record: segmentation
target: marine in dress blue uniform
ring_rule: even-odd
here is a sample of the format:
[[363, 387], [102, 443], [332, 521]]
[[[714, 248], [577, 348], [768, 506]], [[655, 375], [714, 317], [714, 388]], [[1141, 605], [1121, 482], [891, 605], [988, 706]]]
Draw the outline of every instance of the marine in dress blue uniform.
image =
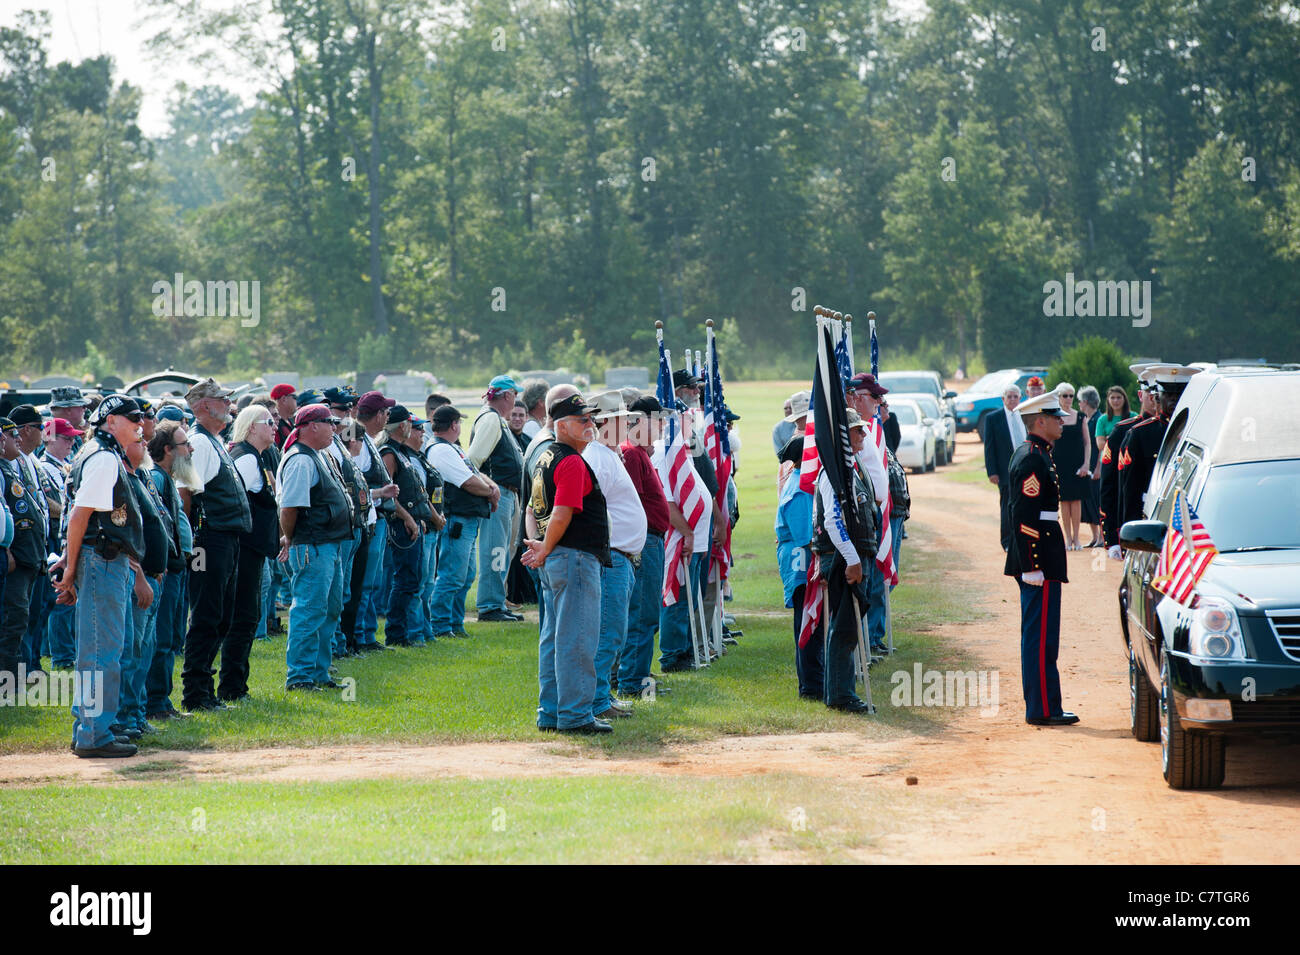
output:
[[1005, 574], [1017, 578], [1021, 600], [1021, 650], [1022, 684], [1026, 707], [1026, 722], [1033, 725], [1066, 725], [1079, 722], [1077, 716], [1063, 710], [1058, 667], [1061, 584], [1068, 582], [1065, 544], [1058, 517], [1059, 487], [1050, 449], [1061, 433], [1063, 413], [1056, 393], [1049, 393], [1024, 401], [1017, 409], [1023, 417], [1028, 437], [1014, 452], [1009, 469], [1008, 507], [1014, 540], [1006, 555]]

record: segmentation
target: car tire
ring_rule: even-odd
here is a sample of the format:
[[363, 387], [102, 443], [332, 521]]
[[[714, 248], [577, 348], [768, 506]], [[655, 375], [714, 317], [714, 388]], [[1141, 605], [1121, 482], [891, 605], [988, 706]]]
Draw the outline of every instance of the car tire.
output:
[[1131, 731], [1136, 740], [1144, 742], [1159, 741], [1161, 737], [1160, 722], [1160, 695], [1155, 691], [1145, 673], [1137, 662], [1134, 652], [1130, 647], [1129, 666], [1129, 675]]
[[942, 444], [936, 444], [936, 466], [943, 466], [948, 463], [947, 456], [947, 450], [946, 441]]
[[935, 471], [936, 466], [935, 462], [936, 458], [936, 452], [932, 451], [927, 465], [924, 470], [927, 472]]
[[1159, 699], [1159, 717], [1163, 775], [1171, 788], [1193, 790], [1217, 788], [1222, 784], [1225, 772], [1225, 739], [1221, 736], [1187, 731], [1183, 729], [1172, 699], [1168, 658], [1162, 654], [1161, 675], [1161, 691]]

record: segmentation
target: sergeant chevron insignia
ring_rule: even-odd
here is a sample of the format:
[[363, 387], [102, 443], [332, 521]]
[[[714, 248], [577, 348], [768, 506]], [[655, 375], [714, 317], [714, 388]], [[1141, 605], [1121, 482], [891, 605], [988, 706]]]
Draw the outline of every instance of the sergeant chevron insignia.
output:
[[1041, 490], [1040, 483], [1036, 475], [1031, 475], [1024, 480], [1022, 487], [1022, 492], [1025, 496], [1034, 497], [1038, 496]]

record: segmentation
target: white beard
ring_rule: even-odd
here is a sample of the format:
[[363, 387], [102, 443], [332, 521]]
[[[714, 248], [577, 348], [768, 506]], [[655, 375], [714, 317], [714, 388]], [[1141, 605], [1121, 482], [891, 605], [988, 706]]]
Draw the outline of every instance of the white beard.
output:
[[193, 489], [202, 485], [190, 457], [174, 455], [170, 473], [172, 478], [178, 485]]

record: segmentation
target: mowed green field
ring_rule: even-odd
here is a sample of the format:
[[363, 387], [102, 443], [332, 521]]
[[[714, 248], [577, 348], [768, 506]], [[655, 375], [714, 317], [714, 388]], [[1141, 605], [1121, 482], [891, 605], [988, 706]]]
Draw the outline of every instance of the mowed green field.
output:
[[[843, 806], [853, 793], [836, 782], [770, 777], [724, 781], [635, 777], [532, 780], [329, 783], [201, 783], [138, 770], [154, 751], [260, 747], [527, 740], [554, 747], [557, 737], [536, 732], [536, 623], [476, 624], [471, 610], [467, 624], [474, 638], [341, 661], [339, 679], [355, 679], [354, 700], [335, 692], [285, 694], [284, 636], [254, 645], [250, 696], [231, 711], [167, 722], [143, 741], [141, 756], [111, 766], [119, 787], [10, 788], [0, 794], [0, 860], [195, 861], [190, 845], [204, 846], [203, 861], [434, 861], [585, 861], [608, 857], [605, 835], [622, 847], [620, 861], [693, 861], [755, 857], [735, 847], [757, 833], [779, 830], [801, 836], [785, 819], [793, 790], [806, 789], [810, 805]], [[773, 525], [776, 465], [769, 432], [795, 383], [744, 383], [727, 388], [728, 403], [741, 417], [740, 519], [733, 543], [735, 600], [728, 605], [744, 632], [740, 644], [706, 671], [670, 675], [671, 694], [637, 702], [634, 718], [617, 722], [615, 734], [563, 744], [589, 756], [648, 754], [666, 745], [733, 735], [846, 731], [877, 739], [934, 732], [945, 715], [941, 708], [896, 708], [889, 705], [889, 674], [913, 666], [960, 666], [964, 659], [932, 634], [940, 624], [971, 619], [970, 595], [942, 581], [941, 556], [928, 548], [924, 514], [910, 522], [902, 583], [892, 595], [898, 653], [873, 670], [874, 717], [849, 716], [796, 697], [791, 619], [776, 570]], [[9, 709], [0, 722], [0, 753], [67, 751], [71, 719], [63, 709]], [[825, 837], [794, 839], [791, 852], [833, 852], [869, 844], [873, 829], [865, 822], [824, 843]], [[692, 847], [654, 837], [667, 818], [707, 837]], [[198, 836], [189, 826], [190, 810], [198, 805], [225, 823]], [[518, 823], [477, 836], [495, 806]], [[257, 847], [271, 827], [279, 833], [273, 854]], [[332, 820], [328, 840], [311, 821], [319, 813]], [[561, 829], [568, 835], [558, 841], [540, 834]], [[172, 811], [185, 825], [162, 824]], [[348, 833], [352, 817], [366, 831]]]

